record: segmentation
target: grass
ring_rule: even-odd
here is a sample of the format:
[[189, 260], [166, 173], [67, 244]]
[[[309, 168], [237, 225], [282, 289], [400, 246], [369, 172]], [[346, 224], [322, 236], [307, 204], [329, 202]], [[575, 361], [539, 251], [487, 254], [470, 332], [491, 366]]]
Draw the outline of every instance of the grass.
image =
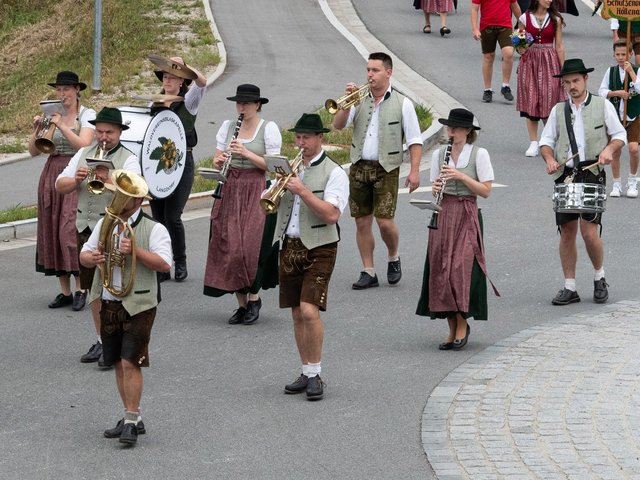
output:
[[0, 224], [22, 220], [30, 219], [37, 217], [37, 206], [23, 206], [19, 204], [11, 208], [0, 212]]

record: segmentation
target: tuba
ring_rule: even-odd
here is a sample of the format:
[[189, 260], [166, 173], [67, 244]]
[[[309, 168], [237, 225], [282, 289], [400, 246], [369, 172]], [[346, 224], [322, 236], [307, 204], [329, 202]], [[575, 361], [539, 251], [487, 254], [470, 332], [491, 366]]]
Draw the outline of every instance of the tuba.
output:
[[[119, 216], [127, 209], [127, 204], [131, 198], [145, 197], [148, 192], [148, 187], [145, 181], [140, 175], [122, 170], [115, 170], [111, 177], [115, 187], [115, 192], [109, 207], [104, 208], [106, 213], [99, 234], [98, 248], [105, 256], [105, 263], [99, 266], [102, 278], [102, 286], [114, 296], [119, 298], [124, 297], [131, 291], [136, 273], [135, 235], [130, 225]], [[120, 225], [126, 231], [132, 243], [130, 267], [126, 263], [126, 256], [119, 252], [120, 234], [113, 229]], [[121, 287], [114, 286], [114, 269], [117, 267], [121, 269]]]
[[285, 192], [288, 183], [291, 178], [297, 175], [298, 171], [303, 160], [304, 149], [301, 149], [300, 151], [290, 164], [292, 172], [279, 178], [273, 188], [273, 189], [268, 192], [268, 196], [260, 200], [260, 205], [266, 214], [272, 214], [277, 212], [281, 199]]
[[324, 104], [326, 109], [331, 115], [335, 115], [339, 110], [343, 110], [359, 104], [369, 94], [370, 90], [369, 83], [365, 83], [350, 93], [341, 97], [336, 100], [332, 99], [327, 99]]
[[[99, 195], [103, 193], [105, 189], [105, 183], [96, 176], [96, 171], [95, 167], [93, 168], [89, 168], [88, 172], [86, 189], [91, 193], [95, 195]], [[107, 154], [106, 146], [106, 142], [102, 142], [102, 145], [99, 145], [96, 153], [96, 157], [88, 159], [89, 160], [103, 161]]]

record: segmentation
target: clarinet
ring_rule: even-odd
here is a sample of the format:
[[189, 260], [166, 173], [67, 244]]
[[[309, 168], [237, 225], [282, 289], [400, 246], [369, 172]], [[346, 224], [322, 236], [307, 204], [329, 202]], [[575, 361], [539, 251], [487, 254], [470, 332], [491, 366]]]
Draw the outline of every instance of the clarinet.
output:
[[[226, 180], [230, 168], [232, 156], [229, 152], [227, 158], [225, 161], [220, 172], [225, 179], [225, 181], [219, 181], [212, 195], [214, 198], [218, 199], [222, 198], [222, 189]], [[243, 121], [244, 113], [240, 113], [238, 117], [234, 128], [232, 137], [227, 145], [226, 152], [230, 149], [231, 142], [237, 139]]]
[[[442, 201], [444, 190], [446, 183], [446, 179], [442, 178], [440, 190], [438, 192], [435, 197], [435, 202], [436, 208], [433, 212], [430, 222], [428, 226], [429, 229], [438, 229], [438, 217], [441, 209], [440, 205]], [[448, 164], [450, 160], [453, 141], [453, 137], [450, 137], [444, 153], [444, 160], [439, 175], [442, 177], [444, 166]]]

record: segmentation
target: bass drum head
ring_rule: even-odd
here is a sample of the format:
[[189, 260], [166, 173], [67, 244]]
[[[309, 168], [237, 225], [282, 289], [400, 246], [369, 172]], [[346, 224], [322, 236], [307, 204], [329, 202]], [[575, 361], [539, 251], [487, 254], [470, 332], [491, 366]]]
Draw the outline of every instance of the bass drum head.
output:
[[126, 106], [119, 106], [122, 117], [122, 122], [130, 128], [126, 130], [123, 130], [120, 138], [120, 142], [140, 159], [141, 155], [143, 141], [148, 126], [152, 118], [150, 107]]

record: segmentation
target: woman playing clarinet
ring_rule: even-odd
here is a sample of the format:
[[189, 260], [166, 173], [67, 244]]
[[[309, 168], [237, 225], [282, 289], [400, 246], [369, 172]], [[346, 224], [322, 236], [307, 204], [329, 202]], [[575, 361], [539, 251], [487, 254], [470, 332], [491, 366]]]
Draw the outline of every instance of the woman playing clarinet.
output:
[[482, 218], [476, 202], [477, 196], [486, 198], [490, 195], [494, 174], [487, 150], [473, 145], [479, 128], [473, 124], [474, 116], [469, 110], [457, 108], [450, 111], [448, 119], [439, 119], [439, 122], [447, 126], [447, 134], [451, 140], [451, 148], [437, 150], [433, 153], [431, 167], [431, 179], [434, 196], [440, 200], [441, 211], [436, 215], [437, 224], [432, 223], [429, 230], [428, 245], [421, 292], [416, 314], [433, 318], [447, 318], [449, 333], [445, 341], [439, 345], [439, 350], [460, 350], [466, 345], [470, 332], [468, 318], [472, 317], [477, 320], [487, 320], [486, 268], [482, 236]]
[[266, 216], [260, 206], [260, 197], [266, 186], [265, 172], [267, 165], [263, 155], [279, 155], [282, 142], [280, 130], [274, 122], [266, 122], [258, 114], [269, 99], [261, 97], [259, 86], [244, 84], [237, 87], [236, 95], [226, 99], [235, 102], [238, 119], [233, 121], [228, 120], [223, 123], [217, 134], [217, 147], [214, 158], [215, 165], [226, 172], [226, 180], [217, 192], [211, 214], [210, 236], [204, 282], [204, 295], [219, 297], [227, 293], [235, 293], [239, 307], [228, 320], [229, 324], [254, 324], [258, 318], [262, 302], [259, 296], [260, 289], [273, 288], [278, 284], [277, 247], [273, 247], [272, 240], [276, 220], [275, 215]]

